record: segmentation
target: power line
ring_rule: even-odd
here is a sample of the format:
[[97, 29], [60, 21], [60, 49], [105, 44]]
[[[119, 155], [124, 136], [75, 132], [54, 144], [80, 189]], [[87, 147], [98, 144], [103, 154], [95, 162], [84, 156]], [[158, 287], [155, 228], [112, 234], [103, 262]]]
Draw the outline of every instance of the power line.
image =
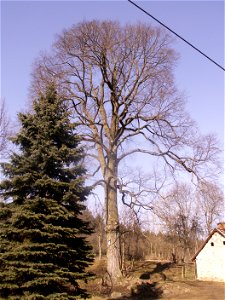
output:
[[161, 25], [171, 32], [186, 43], [205, 57], [210, 61], [216, 65], [217, 66], [224, 71], [225, 71], [225, 68], [223, 67], [207, 55], [204, 53], [199, 49], [189, 42], [166, 25], [156, 18], [141, 7], [132, 1], [130, 0], [127, 1], [129, 2], [135, 6], [149, 16]]

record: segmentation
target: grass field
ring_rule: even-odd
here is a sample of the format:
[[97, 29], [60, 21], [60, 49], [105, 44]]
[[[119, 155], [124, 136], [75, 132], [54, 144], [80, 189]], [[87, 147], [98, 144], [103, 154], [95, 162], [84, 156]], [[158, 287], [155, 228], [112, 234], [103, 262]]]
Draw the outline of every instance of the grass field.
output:
[[84, 286], [92, 296], [91, 299], [94, 300], [113, 299], [120, 300], [146, 300], [150, 299], [191, 300], [195, 299], [204, 300], [225, 300], [225, 284], [217, 282], [208, 282], [198, 281], [195, 279], [194, 264], [189, 264], [184, 267], [181, 265], [173, 265], [168, 262], [152, 261], [141, 261], [133, 263], [127, 263], [126, 270], [124, 276], [118, 284], [113, 286], [106, 272], [104, 259], [101, 261], [96, 261], [90, 270], [96, 274], [95, 278], [91, 280]]

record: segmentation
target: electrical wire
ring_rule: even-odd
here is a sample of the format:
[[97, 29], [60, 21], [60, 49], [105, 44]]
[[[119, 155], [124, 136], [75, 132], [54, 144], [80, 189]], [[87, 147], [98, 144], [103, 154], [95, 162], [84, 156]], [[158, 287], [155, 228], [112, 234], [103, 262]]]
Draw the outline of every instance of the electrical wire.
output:
[[218, 67], [224, 71], [225, 71], [225, 68], [223, 67], [207, 55], [204, 53], [199, 49], [185, 39], [173, 30], [156, 18], [141, 7], [132, 1], [130, 0], [127, 1], [129, 2], [135, 6], [143, 12], [153, 19], [161, 25], [171, 32], [186, 43], [190, 46], [195, 50], [201, 54]]

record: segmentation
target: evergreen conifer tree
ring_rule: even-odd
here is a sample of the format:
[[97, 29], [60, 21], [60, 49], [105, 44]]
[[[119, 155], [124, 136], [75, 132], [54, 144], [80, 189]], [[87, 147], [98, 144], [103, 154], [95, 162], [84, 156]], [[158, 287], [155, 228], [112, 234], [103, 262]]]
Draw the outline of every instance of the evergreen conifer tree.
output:
[[21, 130], [12, 141], [19, 147], [19, 151], [12, 154], [8, 163], [1, 164], [6, 178], [0, 183], [1, 193], [5, 200], [5, 204], [1, 204], [0, 211], [0, 299], [76, 299], [80, 297], [85, 298], [88, 293], [78, 285], [80, 280], [86, 280], [89, 275], [84, 269], [93, 261], [91, 249], [84, 236], [92, 232], [87, 223], [80, 218], [82, 212], [85, 208], [84, 203], [89, 191], [84, 185], [84, 177], [85, 171], [81, 162], [84, 155], [83, 150], [79, 145], [79, 137], [74, 133], [75, 125], [70, 122], [68, 110], [64, 102], [59, 99], [53, 85], [33, 103], [33, 113], [19, 114]]

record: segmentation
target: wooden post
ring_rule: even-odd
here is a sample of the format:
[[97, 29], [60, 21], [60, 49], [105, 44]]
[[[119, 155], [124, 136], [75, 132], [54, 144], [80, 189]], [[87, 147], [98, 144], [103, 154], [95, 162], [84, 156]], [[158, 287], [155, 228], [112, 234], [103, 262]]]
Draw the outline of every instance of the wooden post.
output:
[[186, 264], [182, 265], [181, 272], [181, 276], [183, 280], [185, 277], [185, 265]]

